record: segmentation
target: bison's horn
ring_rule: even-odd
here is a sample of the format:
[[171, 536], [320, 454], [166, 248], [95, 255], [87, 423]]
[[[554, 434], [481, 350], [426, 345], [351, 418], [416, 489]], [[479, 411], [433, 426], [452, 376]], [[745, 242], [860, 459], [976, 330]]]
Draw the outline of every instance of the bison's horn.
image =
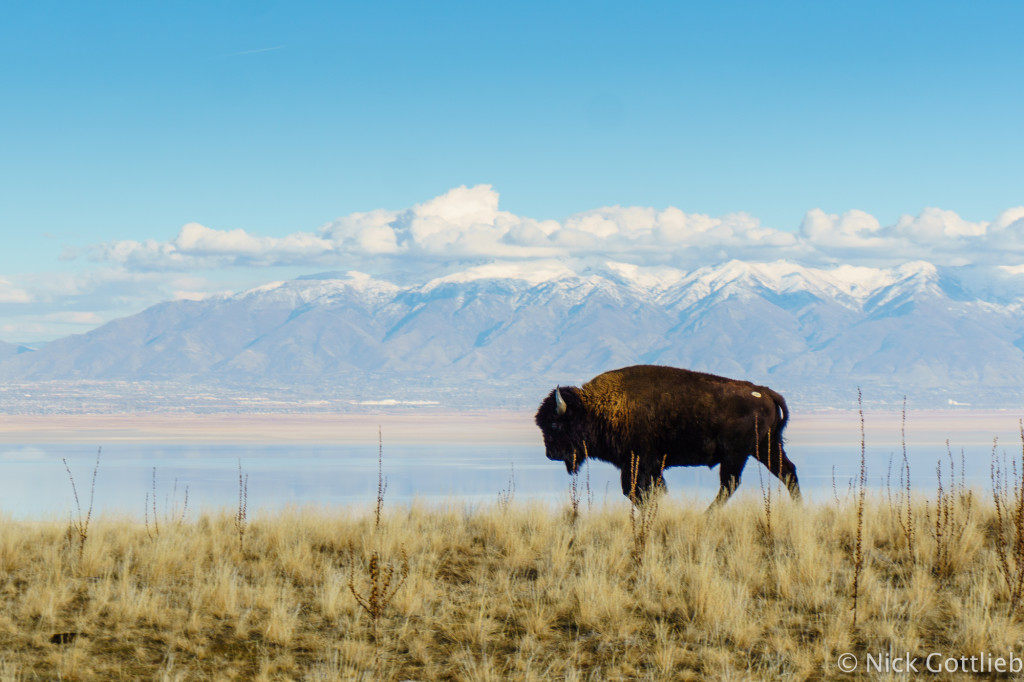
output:
[[558, 388], [556, 386], [555, 397], [556, 407], [556, 411], [559, 416], [564, 415], [567, 409], [567, 405], [562, 397]]

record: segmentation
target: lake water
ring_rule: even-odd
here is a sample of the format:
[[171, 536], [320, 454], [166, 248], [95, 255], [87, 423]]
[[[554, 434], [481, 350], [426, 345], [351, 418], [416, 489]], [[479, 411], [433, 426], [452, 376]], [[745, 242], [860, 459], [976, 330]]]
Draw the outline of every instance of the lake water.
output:
[[[161, 517], [182, 506], [187, 486], [190, 510], [235, 509], [239, 491], [239, 462], [248, 482], [248, 505], [252, 514], [294, 506], [372, 508], [377, 492], [378, 444], [364, 434], [350, 439], [341, 428], [335, 442], [309, 442], [310, 429], [296, 428], [275, 439], [238, 429], [189, 432], [187, 439], [157, 428], [148, 433], [144, 424], [131, 432], [75, 433], [73, 429], [0, 429], [0, 512], [15, 518], [63, 518], [76, 510], [65, 459], [74, 479], [83, 513], [87, 509], [98, 447], [102, 446], [94, 493], [94, 513], [128, 514], [142, 519], [147, 494], [152, 495], [155, 467], [157, 510]], [[388, 427], [397, 435], [393, 443], [384, 436], [382, 466], [387, 483], [386, 506], [419, 501], [427, 503], [495, 503], [501, 494], [514, 490], [514, 500], [545, 500], [554, 503], [567, 500], [570, 480], [562, 464], [545, 459], [539, 434], [528, 420], [509, 418], [510, 429], [494, 428], [486, 418], [469, 420], [467, 429], [447, 431], [429, 418], [405, 433], [397, 423]], [[937, 461], [942, 460], [944, 479], [949, 473], [946, 438], [958, 472], [963, 461], [968, 486], [989, 490], [994, 436], [999, 438], [995, 456], [1020, 463], [1021, 447], [1016, 416], [1008, 413], [933, 413], [908, 415], [906, 446], [913, 488], [934, 496]], [[794, 416], [788, 434], [787, 452], [796, 465], [805, 497], [825, 501], [846, 494], [860, 467], [859, 415], [846, 412]], [[885, 490], [887, 478], [895, 489], [904, 445], [899, 411], [867, 415], [865, 455], [870, 487]], [[665, 474], [672, 496], [707, 505], [718, 490], [718, 471], [700, 467], [679, 467]], [[593, 502], [623, 504], [617, 469], [596, 461], [577, 480], [584, 499], [588, 486]], [[761, 495], [762, 482], [777, 485], [762, 466], [749, 460], [740, 492]], [[376, 436], [372, 417], [363, 425]]]

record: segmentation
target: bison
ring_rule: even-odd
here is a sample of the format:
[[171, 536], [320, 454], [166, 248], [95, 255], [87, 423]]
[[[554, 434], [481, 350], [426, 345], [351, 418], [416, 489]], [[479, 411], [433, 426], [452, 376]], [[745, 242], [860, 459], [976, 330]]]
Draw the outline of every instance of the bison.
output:
[[623, 495], [645, 494], [654, 487], [664, 488], [663, 467], [682, 466], [720, 466], [720, 489], [709, 510], [725, 502], [737, 487], [748, 456], [753, 455], [786, 485], [794, 500], [800, 496], [795, 467], [783, 451], [783, 432], [789, 417], [785, 399], [769, 387], [694, 371], [662, 366], [640, 365], [604, 372], [580, 387], [557, 387], [542, 401], [534, 420], [543, 433], [547, 459], [564, 462], [568, 472], [575, 475], [586, 456], [606, 461], [620, 468]]

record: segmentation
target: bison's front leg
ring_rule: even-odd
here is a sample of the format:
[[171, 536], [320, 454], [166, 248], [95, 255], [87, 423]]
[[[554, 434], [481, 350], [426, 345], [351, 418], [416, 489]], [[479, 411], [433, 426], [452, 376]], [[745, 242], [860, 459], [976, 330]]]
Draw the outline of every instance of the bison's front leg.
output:
[[667, 487], [660, 472], [655, 472], [638, 467], [635, 472], [625, 468], [621, 470], [620, 479], [623, 493], [627, 498], [639, 501], [655, 490], [662, 492], [666, 491]]

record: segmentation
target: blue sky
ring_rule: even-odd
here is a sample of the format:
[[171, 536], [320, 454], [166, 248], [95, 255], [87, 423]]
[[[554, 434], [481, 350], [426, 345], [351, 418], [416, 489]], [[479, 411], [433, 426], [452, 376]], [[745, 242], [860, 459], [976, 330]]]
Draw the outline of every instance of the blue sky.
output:
[[[731, 239], [775, 246], [781, 258], [811, 251], [833, 263], [852, 254], [836, 245], [869, 234], [903, 238], [899, 258], [930, 257], [935, 234], [959, 238], [1014, 224], [1024, 199], [1024, 42], [1019, 39], [1024, 3], [919, 2], [515, 3], [98, 2], [8, 3], [0, 12], [0, 231], [0, 340], [31, 342], [83, 330], [165, 298], [241, 287], [324, 269], [420, 267], [409, 248], [379, 260], [365, 238], [374, 221], [349, 217], [383, 210], [392, 222], [409, 215], [447, 220], [462, 199], [474, 214], [539, 227], [547, 242], [524, 236], [515, 243], [558, 258], [575, 254], [567, 226], [607, 206], [672, 210], [771, 231], [766, 242], [750, 231]], [[477, 223], [454, 220], [466, 257], [527, 257], [527, 251], [500, 253], [466, 236]], [[972, 262], [974, 255], [955, 239], [942, 248]], [[598, 229], [584, 247], [596, 254], [609, 233]], [[607, 238], [606, 251], [622, 253], [624, 241]], [[787, 234], [804, 250], [785, 252]], [[1005, 251], [1006, 239], [979, 251]], [[604, 213], [617, 226], [633, 219]]]

